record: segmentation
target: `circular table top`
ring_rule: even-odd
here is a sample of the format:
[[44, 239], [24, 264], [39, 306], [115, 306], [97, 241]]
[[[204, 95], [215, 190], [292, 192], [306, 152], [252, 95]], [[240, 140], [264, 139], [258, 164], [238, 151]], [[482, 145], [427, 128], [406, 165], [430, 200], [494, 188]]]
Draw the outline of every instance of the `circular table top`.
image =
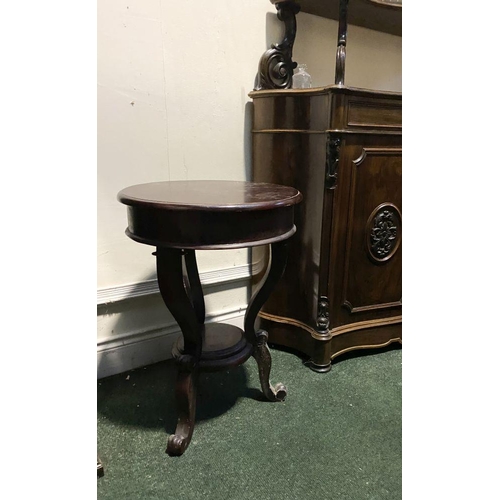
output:
[[117, 197], [120, 202], [132, 206], [140, 206], [166, 210], [241, 211], [266, 210], [294, 205], [303, 200], [300, 192], [294, 188], [275, 184], [237, 181], [193, 180], [195, 181], [169, 181], [141, 184], [128, 187], [119, 192]]
[[295, 233], [294, 216], [295, 205], [302, 201], [302, 194], [294, 188], [275, 184], [232, 181], [166, 181], [129, 186], [118, 193], [118, 200], [127, 206], [128, 220], [127, 235], [138, 242], [159, 246], [186, 249], [213, 249], [236, 248], [272, 243], [285, 240]]

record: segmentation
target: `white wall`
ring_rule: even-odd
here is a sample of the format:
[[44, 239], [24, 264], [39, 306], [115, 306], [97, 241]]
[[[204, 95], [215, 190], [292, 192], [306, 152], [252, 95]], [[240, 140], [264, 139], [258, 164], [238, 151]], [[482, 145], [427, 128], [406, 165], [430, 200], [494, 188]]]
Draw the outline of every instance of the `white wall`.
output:
[[[259, 59], [270, 43], [279, 41], [283, 30], [270, 1], [237, 2], [233, 0], [177, 2], [162, 0], [99, 0], [98, 5], [98, 236], [97, 262], [98, 270], [98, 376], [104, 376], [169, 357], [172, 340], [178, 333], [176, 325], [155, 293], [155, 261], [151, 254], [154, 248], [134, 242], [125, 236], [126, 208], [115, 200], [119, 190], [132, 184], [165, 180], [202, 179], [249, 180], [251, 173], [251, 106], [248, 94], [252, 89]], [[199, 267], [207, 295], [207, 313], [214, 321], [224, 318], [239, 322], [247, 304], [249, 276], [262, 268], [262, 262], [250, 263], [248, 250], [198, 252]], [[346, 85], [393, 90], [401, 90], [401, 38], [351, 26], [348, 32]], [[307, 63], [315, 86], [332, 84], [337, 27], [337, 22], [302, 13], [298, 14], [298, 31], [293, 59]]]
[[[346, 66], [345, 85], [355, 87], [402, 92], [402, 38], [352, 25], [348, 25], [346, 52]], [[312, 86], [326, 86], [334, 83], [338, 25], [337, 21], [307, 14], [299, 13], [297, 17], [297, 35], [293, 52], [294, 60], [300, 63], [305, 63], [312, 78]]]

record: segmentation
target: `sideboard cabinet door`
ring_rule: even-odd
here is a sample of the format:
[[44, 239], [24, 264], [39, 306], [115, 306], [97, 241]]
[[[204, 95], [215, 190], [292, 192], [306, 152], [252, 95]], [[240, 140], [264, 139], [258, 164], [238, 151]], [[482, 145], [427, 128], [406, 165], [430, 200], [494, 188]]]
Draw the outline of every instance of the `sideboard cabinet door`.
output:
[[400, 139], [386, 140], [372, 136], [365, 139], [354, 134], [343, 141], [337, 196], [334, 202], [332, 232], [333, 239], [330, 271], [331, 323], [336, 326], [379, 318], [401, 315], [402, 273], [402, 154]]

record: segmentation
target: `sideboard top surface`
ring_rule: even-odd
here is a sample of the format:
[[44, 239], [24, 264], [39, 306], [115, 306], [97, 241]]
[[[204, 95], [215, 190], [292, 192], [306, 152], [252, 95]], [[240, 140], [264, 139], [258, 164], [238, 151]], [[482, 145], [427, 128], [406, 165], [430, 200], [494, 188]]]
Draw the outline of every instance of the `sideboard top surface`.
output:
[[327, 87], [311, 89], [269, 90], [254, 91], [249, 94], [254, 100], [254, 115], [253, 132], [287, 132], [322, 133], [335, 131], [349, 133], [402, 134], [402, 93], [352, 88], [336, 85]]
[[248, 95], [253, 99], [274, 96], [307, 96], [327, 94], [357, 95], [364, 97], [380, 97], [396, 99], [402, 100], [402, 92], [396, 92], [351, 87], [340, 85], [330, 85], [323, 87], [317, 87], [306, 89], [280, 89], [258, 90], [251, 91]]

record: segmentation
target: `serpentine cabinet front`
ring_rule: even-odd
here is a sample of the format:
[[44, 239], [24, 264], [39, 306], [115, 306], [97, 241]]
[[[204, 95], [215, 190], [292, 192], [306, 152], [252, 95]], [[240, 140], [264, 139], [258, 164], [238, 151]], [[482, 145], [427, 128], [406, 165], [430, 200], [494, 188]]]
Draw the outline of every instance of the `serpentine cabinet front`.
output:
[[381, 347], [401, 340], [402, 305], [401, 300], [402, 276], [402, 197], [401, 193], [402, 169], [402, 97], [400, 93], [381, 92], [334, 85], [329, 87], [299, 90], [264, 90], [251, 92], [254, 103], [253, 138], [253, 180], [293, 186], [303, 193], [304, 198], [296, 213], [297, 236], [291, 241], [287, 268], [283, 278], [260, 313], [261, 326], [269, 332], [270, 343], [286, 346], [301, 351], [310, 359], [310, 367], [318, 371], [329, 371], [332, 358], [353, 349]]

